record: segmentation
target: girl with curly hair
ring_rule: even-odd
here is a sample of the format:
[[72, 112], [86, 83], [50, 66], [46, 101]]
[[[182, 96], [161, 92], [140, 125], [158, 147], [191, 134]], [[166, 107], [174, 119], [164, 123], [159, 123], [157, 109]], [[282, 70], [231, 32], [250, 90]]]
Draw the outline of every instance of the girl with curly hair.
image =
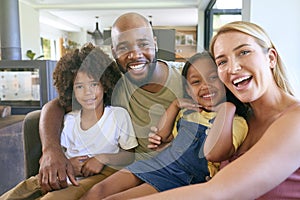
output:
[[124, 108], [112, 106], [110, 105], [112, 92], [115, 85], [121, 76], [121, 74], [115, 62], [99, 48], [94, 47], [91, 43], [81, 48], [67, 54], [60, 59], [53, 74], [54, 84], [57, 90], [60, 104], [67, 109], [72, 106], [73, 110], [65, 115], [61, 138], [61, 146], [63, 147], [66, 157], [70, 160], [76, 176], [79, 180], [79, 186], [74, 186], [70, 184], [67, 188], [50, 192], [44, 195], [40, 185], [38, 175], [32, 177], [20, 183], [14, 188], [3, 195], [0, 199], [13, 199], [36, 198], [42, 196], [42, 199], [51, 199], [59, 197], [61, 199], [78, 199], [90, 188], [96, 183], [104, 179], [126, 165], [130, 164], [134, 159], [133, 149], [138, 145], [129, 114]]

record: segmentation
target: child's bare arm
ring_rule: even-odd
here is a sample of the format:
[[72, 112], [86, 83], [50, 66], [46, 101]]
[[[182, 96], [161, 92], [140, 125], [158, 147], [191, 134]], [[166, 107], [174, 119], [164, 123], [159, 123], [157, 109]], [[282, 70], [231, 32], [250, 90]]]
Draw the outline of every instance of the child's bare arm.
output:
[[172, 140], [173, 138], [172, 132], [175, 120], [180, 108], [178, 105], [178, 99], [175, 99], [170, 105], [164, 114], [161, 118], [157, 126], [157, 130], [155, 134], [161, 137], [161, 141], [164, 142], [168, 142]]
[[199, 111], [200, 107], [201, 106], [195, 103], [190, 99], [186, 99], [182, 98], [184, 99], [175, 99], [170, 105], [164, 114], [161, 118], [157, 127], [157, 131], [156, 134], [160, 136], [163, 143], [164, 142], [169, 142], [173, 139], [173, 135], [171, 134], [174, 126], [175, 121], [179, 111], [183, 108], [196, 110]]
[[120, 147], [120, 151], [118, 153], [106, 154], [100, 154], [96, 156], [95, 157], [102, 163], [106, 165], [119, 166], [121, 166], [122, 167], [132, 163], [134, 160], [135, 159], [134, 148], [126, 150], [125, 150], [121, 148]]
[[100, 154], [88, 159], [84, 164], [81, 171], [82, 171], [83, 176], [89, 176], [100, 173], [104, 166], [106, 165], [118, 168], [120, 169], [127, 165], [132, 163], [134, 160], [134, 149], [126, 150], [120, 148], [120, 152], [113, 154]]
[[214, 162], [219, 162], [228, 159], [233, 154], [235, 150], [233, 144], [233, 140], [232, 127], [236, 108], [235, 105], [229, 102], [225, 102], [221, 104], [216, 108], [217, 115], [211, 128], [206, 139], [204, 146], [204, 154], [207, 160]]
[[81, 167], [81, 172], [82, 176], [86, 177], [91, 176], [97, 174], [101, 172], [105, 165], [99, 161], [96, 157], [90, 157], [92, 158], [88, 158], [83, 164], [82, 169]]
[[176, 118], [180, 109], [184, 108], [192, 110], [200, 111], [201, 107], [201, 106], [193, 101], [194, 100], [188, 99], [183, 98], [181, 99], [177, 99], [172, 102], [164, 114], [161, 118], [157, 127], [151, 127], [151, 131], [149, 135], [149, 139], [148, 139], [150, 143], [147, 148], [155, 149], [157, 150], [161, 148], [164, 148], [164, 146], [161, 146], [161, 143], [167, 143], [171, 141], [172, 141], [173, 137], [172, 132]]

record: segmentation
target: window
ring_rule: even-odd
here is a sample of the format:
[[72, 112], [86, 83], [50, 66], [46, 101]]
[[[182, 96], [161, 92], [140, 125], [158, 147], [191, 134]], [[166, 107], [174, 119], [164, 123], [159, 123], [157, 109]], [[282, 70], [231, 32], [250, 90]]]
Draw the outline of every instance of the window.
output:
[[57, 53], [57, 41], [53, 39], [50, 39], [41, 37], [41, 46], [43, 55], [45, 60], [58, 60], [58, 57], [59, 59], [61, 55]]
[[41, 38], [41, 42], [42, 50], [44, 57], [44, 59], [51, 59], [51, 44], [50, 46], [51, 41], [50, 40], [45, 38]]
[[205, 49], [208, 49], [209, 45], [209, 43], [212, 37], [216, 32], [219, 27], [229, 22], [234, 21], [238, 21], [242, 20], [241, 10], [242, 6], [242, 0], [211, 0], [205, 11], [205, 31], [204, 38], [205, 36], [204, 43]]

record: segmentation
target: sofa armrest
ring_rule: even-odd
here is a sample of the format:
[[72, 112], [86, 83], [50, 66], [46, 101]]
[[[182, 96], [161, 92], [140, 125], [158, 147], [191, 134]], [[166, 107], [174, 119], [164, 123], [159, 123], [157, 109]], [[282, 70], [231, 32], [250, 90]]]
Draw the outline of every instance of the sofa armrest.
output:
[[38, 174], [39, 170], [39, 160], [42, 154], [40, 137], [39, 134], [39, 128], [40, 110], [36, 110], [29, 113], [25, 116], [23, 123], [23, 134], [24, 150], [25, 172], [25, 177], [28, 178], [37, 174]]

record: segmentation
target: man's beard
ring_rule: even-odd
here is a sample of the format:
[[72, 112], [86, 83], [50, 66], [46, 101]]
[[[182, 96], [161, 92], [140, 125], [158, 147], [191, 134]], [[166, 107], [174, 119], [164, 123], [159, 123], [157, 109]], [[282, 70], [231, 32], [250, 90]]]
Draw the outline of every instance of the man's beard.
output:
[[150, 83], [151, 80], [156, 67], [157, 61], [157, 53], [155, 53], [155, 56], [153, 60], [149, 63], [147, 63], [148, 71], [147, 76], [142, 79], [137, 80], [131, 77], [129, 72], [125, 70], [122, 67], [117, 60], [117, 63], [121, 72], [134, 84], [139, 87], [141, 87]]

